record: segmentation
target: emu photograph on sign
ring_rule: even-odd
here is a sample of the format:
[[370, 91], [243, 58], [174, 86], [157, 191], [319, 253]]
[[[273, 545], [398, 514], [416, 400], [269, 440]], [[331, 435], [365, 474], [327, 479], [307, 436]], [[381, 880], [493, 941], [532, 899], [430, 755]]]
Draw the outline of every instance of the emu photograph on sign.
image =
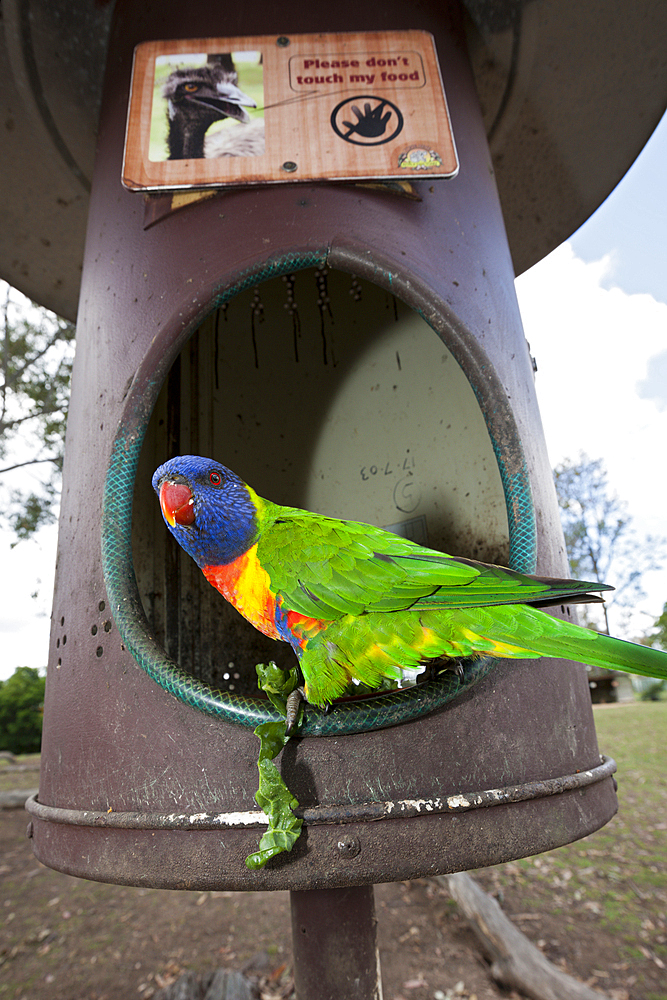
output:
[[262, 54], [258, 50], [220, 53], [192, 53], [156, 57], [150, 136], [149, 159], [155, 161], [211, 158], [226, 156], [256, 156], [264, 153], [265, 141], [263, 106]]
[[136, 46], [122, 179], [129, 189], [152, 190], [319, 180], [383, 180], [424, 176], [453, 177], [459, 168], [433, 38], [427, 31], [408, 31], [156, 41]]

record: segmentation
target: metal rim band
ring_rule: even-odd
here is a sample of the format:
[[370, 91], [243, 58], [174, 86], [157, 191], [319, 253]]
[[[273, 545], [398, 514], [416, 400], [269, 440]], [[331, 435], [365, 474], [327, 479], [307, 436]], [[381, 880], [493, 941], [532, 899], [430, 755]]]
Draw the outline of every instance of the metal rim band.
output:
[[[479, 791], [465, 792], [442, 797], [374, 802], [351, 805], [310, 807], [294, 810], [307, 826], [364, 822], [429, 815], [456, 814], [473, 810], [534, 800], [583, 789], [612, 776], [617, 770], [615, 760], [601, 755], [599, 766], [569, 775]], [[260, 811], [218, 813], [168, 814], [129, 812], [103, 812], [46, 806], [38, 801], [37, 795], [31, 795], [26, 802], [25, 809], [37, 819], [56, 824], [104, 829], [143, 830], [183, 830], [202, 831], [267, 826], [268, 818]]]
[[[253, 728], [262, 723], [282, 719], [266, 700], [217, 691], [193, 677], [168, 656], [152, 634], [141, 602], [133, 567], [131, 535], [133, 493], [138, 461], [150, 417], [167, 372], [179, 351], [206, 315], [243, 291], [273, 277], [324, 264], [365, 277], [411, 305], [445, 342], [470, 382], [484, 416], [498, 464], [505, 496], [510, 540], [510, 566], [521, 572], [534, 572], [536, 555], [535, 514], [523, 449], [504, 390], [483, 350], [442, 303], [412, 280], [408, 282], [378, 260], [360, 259], [343, 251], [324, 250], [284, 254], [238, 274], [184, 327], [179, 323], [177, 335], [166, 343], [166, 330], [152, 342], [125, 397], [123, 411], [112, 448], [104, 490], [102, 517], [102, 564], [105, 583], [114, 618], [123, 642], [139, 666], [161, 687], [191, 707], [233, 723]], [[335, 710], [327, 713], [309, 705], [298, 736], [355, 734], [408, 722], [443, 706], [483, 678], [498, 661], [486, 657], [462, 661], [462, 675], [449, 670], [436, 680], [385, 695], [336, 703]]]

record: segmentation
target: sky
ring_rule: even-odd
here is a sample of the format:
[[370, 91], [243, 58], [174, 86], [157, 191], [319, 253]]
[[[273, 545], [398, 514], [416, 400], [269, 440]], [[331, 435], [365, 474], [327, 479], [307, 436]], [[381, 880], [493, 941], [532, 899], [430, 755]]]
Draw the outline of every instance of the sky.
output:
[[[583, 453], [605, 461], [611, 489], [627, 502], [637, 532], [667, 538], [667, 217], [667, 114], [632, 168], [600, 208], [573, 237], [517, 279], [516, 286], [527, 339], [537, 363], [536, 386], [551, 465]], [[45, 667], [47, 658], [57, 532], [54, 525], [39, 532], [38, 536], [11, 549], [11, 535], [0, 532], [0, 639], [2, 643], [0, 679], [10, 676], [18, 665]], [[647, 596], [638, 609], [633, 625], [640, 631], [648, 630], [667, 600], [667, 570], [650, 574], [645, 581]]]
[[[667, 187], [664, 165], [667, 161], [667, 114], [629, 172], [599, 209], [573, 237], [515, 281], [526, 336], [537, 363], [536, 388], [552, 467], [567, 458], [576, 459], [580, 452], [605, 461], [611, 489], [626, 503], [638, 534], [667, 538], [667, 225]], [[648, 597], [639, 604], [630, 626], [638, 635], [649, 629], [667, 601], [667, 570], [646, 575], [644, 584]], [[632, 639], [633, 632], [625, 633], [617, 625], [616, 632]]]

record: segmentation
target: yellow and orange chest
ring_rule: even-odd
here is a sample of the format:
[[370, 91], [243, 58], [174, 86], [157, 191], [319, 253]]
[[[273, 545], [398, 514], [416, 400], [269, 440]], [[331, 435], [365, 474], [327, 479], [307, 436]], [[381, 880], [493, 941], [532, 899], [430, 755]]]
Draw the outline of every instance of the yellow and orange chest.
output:
[[220, 566], [205, 566], [202, 570], [207, 580], [248, 620], [259, 630], [271, 638], [276, 639], [282, 638], [277, 631], [275, 619], [275, 597], [270, 590], [270, 578], [257, 559], [257, 545], [254, 546], [231, 563]]
[[256, 628], [272, 639], [290, 641], [303, 648], [308, 639], [326, 627], [326, 622], [300, 614], [288, 609], [280, 609], [283, 629], [279, 630], [276, 618], [276, 596], [271, 590], [270, 577], [257, 558], [257, 544], [230, 564], [219, 566], [205, 566], [202, 570], [207, 580]]

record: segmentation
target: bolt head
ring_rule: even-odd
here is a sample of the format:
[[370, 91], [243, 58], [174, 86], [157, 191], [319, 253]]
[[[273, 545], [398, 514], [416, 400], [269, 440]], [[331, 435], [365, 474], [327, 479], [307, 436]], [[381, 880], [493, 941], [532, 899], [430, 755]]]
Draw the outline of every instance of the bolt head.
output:
[[336, 851], [341, 858], [350, 859], [358, 855], [361, 850], [361, 846], [359, 840], [355, 837], [351, 835], [341, 835], [336, 842]]

